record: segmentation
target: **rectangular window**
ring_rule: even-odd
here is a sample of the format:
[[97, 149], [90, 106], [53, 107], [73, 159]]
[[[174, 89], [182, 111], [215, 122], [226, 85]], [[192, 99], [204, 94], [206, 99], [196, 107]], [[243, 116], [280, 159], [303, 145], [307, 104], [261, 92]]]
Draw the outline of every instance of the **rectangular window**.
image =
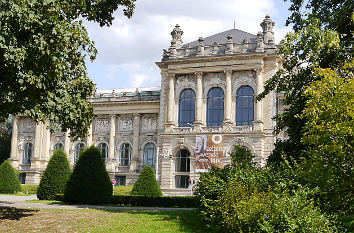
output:
[[126, 184], [126, 176], [116, 176], [116, 182], [115, 186], [125, 186]]
[[188, 188], [189, 184], [189, 180], [190, 180], [189, 176], [185, 175], [177, 175], [176, 178], [176, 188]]
[[26, 178], [26, 173], [20, 173], [19, 178], [19, 180], [21, 184], [25, 184]]

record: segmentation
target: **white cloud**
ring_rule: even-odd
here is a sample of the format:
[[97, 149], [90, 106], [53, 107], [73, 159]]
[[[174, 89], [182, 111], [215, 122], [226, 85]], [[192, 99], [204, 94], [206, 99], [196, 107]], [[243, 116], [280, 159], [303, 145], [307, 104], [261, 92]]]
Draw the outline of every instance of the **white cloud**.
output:
[[[185, 43], [196, 40], [200, 36], [207, 36], [227, 30], [232, 29], [234, 20], [237, 28], [255, 34], [261, 30], [260, 24], [264, 17], [267, 13], [276, 15], [279, 13], [275, 9], [273, 0], [225, 0], [221, 1], [189, 0], [181, 0], [177, 1], [169, 0], [147, 0], [136, 2], [136, 11], [131, 19], [124, 18], [120, 12], [115, 14], [116, 19], [111, 27], [100, 28], [96, 23], [85, 22], [90, 36], [94, 40], [99, 52], [96, 61], [92, 64], [88, 65], [89, 73], [97, 84], [99, 89], [106, 88], [118, 88], [159, 85], [160, 76], [159, 69], [154, 62], [161, 60], [162, 54], [162, 50], [168, 48], [170, 43], [171, 38], [170, 33], [177, 22], [184, 32], [182, 39]], [[281, 26], [275, 33], [284, 34], [285, 29]], [[276, 34], [276, 39], [280, 38]]]

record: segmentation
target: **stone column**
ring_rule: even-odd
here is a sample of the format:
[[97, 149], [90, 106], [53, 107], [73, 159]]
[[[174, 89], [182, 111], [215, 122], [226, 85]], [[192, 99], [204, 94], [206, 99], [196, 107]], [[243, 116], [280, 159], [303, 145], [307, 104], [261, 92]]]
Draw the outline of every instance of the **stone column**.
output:
[[92, 124], [91, 122], [89, 129], [88, 130], [87, 143], [87, 147], [90, 147], [92, 144]]
[[10, 159], [12, 162], [12, 164], [14, 167], [18, 167], [20, 158], [20, 155], [18, 151], [18, 117], [15, 116], [14, 119], [13, 123], [13, 127], [11, 141], [11, 148]]
[[227, 125], [232, 123], [231, 117], [231, 113], [232, 95], [232, 84], [231, 82], [232, 70], [226, 70], [224, 71], [226, 78], [226, 87], [225, 96], [224, 107], [225, 111], [224, 118], [224, 125]]
[[46, 128], [50, 125], [49, 120], [47, 120], [43, 126], [43, 137], [42, 142], [43, 142], [42, 146], [41, 159], [46, 160], [48, 161], [50, 156], [50, 130]]
[[71, 164], [73, 163], [73, 159], [71, 155], [70, 154], [70, 131], [68, 128], [66, 132], [65, 131], [64, 142], [64, 150], [68, 157], [70, 165]]
[[115, 115], [111, 115], [110, 118], [110, 129], [109, 146], [109, 150], [108, 157], [111, 161], [114, 158], [115, 152], [115, 121], [116, 118]]
[[133, 145], [131, 157], [130, 171], [133, 172], [135, 172], [138, 167], [139, 151], [139, 141], [140, 123], [140, 114], [134, 114], [133, 129]]
[[167, 122], [166, 126], [171, 129], [174, 124], [174, 101], [175, 95], [174, 91], [175, 85], [175, 74], [171, 73], [170, 72], [168, 76], [169, 78], [169, 86], [168, 103], [168, 109]]
[[[257, 131], [263, 131], [263, 126], [262, 107], [262, 100], [255, 102], [255, 113], [254, 130]], [[257, 69], [256, 71], [255, 69], [256, 75], [256, 96], [260, 94], [263, 90], [263, 80], [262, 75], [263, 69]]]
[[202, 83], [203, 73], [201, 72], [196, 72], [195, 74], [196, 76], [197, 90], [196, 97], [196, 110], [194, 126], [194, 130], [199, 131], [200, 131], [202, 123], [202, 114], [203, 96], [203, 90]]
[[33, 157], [31, 160], [31, 168], [35, 168], [33, 169], [39, 168], [39, 162], [41, 154], [42, 143], [43, 125], [40, 121], [35, 127], [35, 137], [34, 144]]

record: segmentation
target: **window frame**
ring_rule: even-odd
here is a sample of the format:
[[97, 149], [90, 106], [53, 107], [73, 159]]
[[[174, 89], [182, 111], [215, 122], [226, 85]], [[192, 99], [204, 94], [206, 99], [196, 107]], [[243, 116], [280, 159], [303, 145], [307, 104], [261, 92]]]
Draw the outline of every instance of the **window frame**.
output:
[[80, 154], [84, 149], [85, 148], [85, 144], [80, 142], [79, 144], [78, 142], [75, 146], [74, 157], [74, 163], [76, 164], [79, 158]]
[[[119, 167], [120, 166], [130, 166], [131, 160], [131, 156], [132, 148], [130, 144], [128, 143], [123, 143], [120, 148]], [[124, 153], [127, 152], [128, 154]], [[125, 147], [128, 146], [128, 148]]]
[[[102, 157], [103, 155], [102, 159], [104, 160], [108, 159], [108, 144], [104, 142], [98, 144], [98, 148], [100, 149], [101, 155]], [[102, 147], [105, 146], [105, 148]]]
[[[213, 87], [209, 89], [207, 96], [207, 113], [206, 120], [207, 126], [212, 127], [221, 127], [224, 120], [224, 90], [220, 87]], [[217, 90], [223, 95], [219, 96], [219, 93], [215, 93], [215, 96], [211, 96]], [[218, 119], [213, 119], [216, 118]]]
[[[247, 85], [242, 85], [237, 89], [236, 94], [236, 101], [235, 118], [236, 126], [249, 126], [253, 125], [254, 119], [255, 114], [254, 113], [255, 108], [254, 101], [254, 90], [251, 86]], [[252, 92], [244, 94], [240, 92], [245, 92], [247, 89]], [[247, 119], [242, 117], [246, 116], [244, 115], [247, 115]], [[248, 105], [249, 106], [245, 107], [244, 106], [248, 104]], [[252, 103], [251, 106], [250, 105], [249, 107], [250, 103]]]
[[33, 157], [33, 144], [31, 142], [27, 142], [24, 146], [22, 162], [22, 164], [27, 165], [31, 165], [31, 160]]
[[[192, 88], [188, 88], [182, 90], [179, 96], [179, 101], [178, 120], [178, 126], [181, 127], [192, 127], [194, 123], [195, 119], [195, 102], [196, 96], [194, 91]], [[186, 95], [190, 93], [188, 93], [189, 91], [192, 95], [192, 97], [187, 98]]]
[[[55, 144], [53, 150], [54, 148], [54, 151], [58, 149], [60, 149], [64, 150], [64, 144], [60, 142]], [[57, 146], [57, 145], [61, 145], [62, 146]]]
[[[149, 165], [153, 167], [154, 167], [155, 163], [156, 149], [156, 147], [154, 143], [153, 142], [150, 142], [146, 143], [144, 147], [143, 158], [143, 162], [144, 166]], [[149, 155], [147, 151], [150, 151], [150, 153], [152, 149], [152, 158], [147, 158]], [[151, 145], [152, 145], [152, 148], [146, 148]], [[148, 161], [152, 161], [152, 162], [150, 165]]]
[[[181, 149], [177, 152], [176, 156], [176, 160], [175, 163], [176, 163], [175, 167], [175, 171], [178, 172], [190, 172], [190, 159], [191, 155], [189, 151], [190, 150], [185, 149]], [[182, 152], [187, 152], [184, 154], [182, 154]], [[184, 166], [182, 166], [183, 164], [184, 162]], [[186, 155], [188, 156], [185, 156]]]

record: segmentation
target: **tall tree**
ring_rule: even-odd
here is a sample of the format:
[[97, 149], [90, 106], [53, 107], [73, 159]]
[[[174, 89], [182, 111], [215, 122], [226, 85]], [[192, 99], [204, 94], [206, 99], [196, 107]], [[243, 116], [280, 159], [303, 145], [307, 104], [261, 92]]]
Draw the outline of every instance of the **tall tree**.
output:
[[264, 92], [257, 97], [258, 101], [273, 90], [285, 94], [284, 104], [289, 106], [288, 111], [276, 117], [277, 123], [276, 131], [286, 130], [289, 136], [288, 140], [277, 142], [276, 147], [268, 161], [271, 162], [279, 162], [282, 153], [297, 158], [303, 156], [307, 156], [302, 152], [307, 149], [305, 144], [301, 142], [304, 127], [306, 123], [306, 119], [299, 117], [304, 109], [307, 97], [304, 94], [306, 87], [319, 78], [319, 76], [314, 75], [316, 68], [330, 68], [336, 70], [343, 66], [346, 61], [351, 60], [353, 55], [352, 44], [353, 23], [352, 18], [353, 6], [352, 1], [346, 0], [331, 1], [327, 0], [308, 0], [305, 5], [304, 0], [292, 0], [290, 10], [292, 14], [287, 20], [287, 24], [293, 24], [294, 33], [289, 33], [284, 40], [281, 47], [278, 52], [283, 56], [283, 63], [282, 68], [270, 79], [266, 82]]
[[9, 117], [5, 122], [1, 123], [0, 124], [0, 164], [1, 164], [7, 159], [10, 157], [11, 143], [11, 139], [13, 123], [13, 118], [14, 117], [10, 116]]
[[135, 6], [135, 0], [1, 0], [0, 6], [0, 122], [4, 121], [10, 115], [25, 114], [37, 121], [50, 120], [52, 129], [71, 129], [71, 135], [83, 137], [87, 134], [87, 129], [92, 121], [93, 109], [87, 98], [93, 95], [95, 88], [86, 71], [85, 59], [89, 57], [91, 61], [95, 59], [97, 52], [93, 42], [89, 38], [81, 19], [98, 22], [102, 26], [110, 26], [114, 18], [112, 13], [120, 6], [124, 7], [123, 11], [127, 17], [131, 17]]

